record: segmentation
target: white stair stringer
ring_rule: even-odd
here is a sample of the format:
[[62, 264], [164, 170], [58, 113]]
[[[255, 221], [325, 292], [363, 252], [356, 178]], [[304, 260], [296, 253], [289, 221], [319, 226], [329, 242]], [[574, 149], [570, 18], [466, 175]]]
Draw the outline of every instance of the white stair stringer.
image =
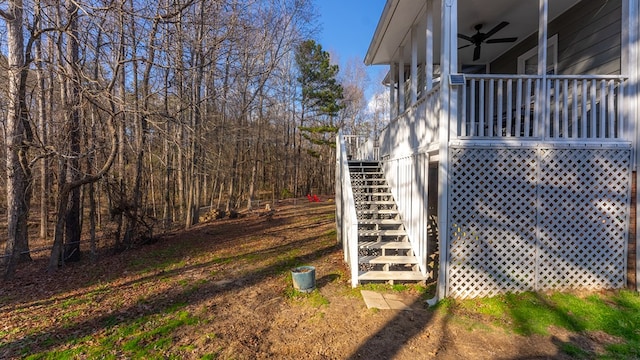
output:
[[423, 282], [427, 279], [419, 270], [417, 257], [413, 253], [405, 228], [399, 215], [395, 201], [385, 178], [382, 168], [378, 162], [362, 161], [349, 161], [349, 167], [358, 223], [359, 273], [358, 282], [384, 282], [392, 284], [397, 281], [406, 282]]

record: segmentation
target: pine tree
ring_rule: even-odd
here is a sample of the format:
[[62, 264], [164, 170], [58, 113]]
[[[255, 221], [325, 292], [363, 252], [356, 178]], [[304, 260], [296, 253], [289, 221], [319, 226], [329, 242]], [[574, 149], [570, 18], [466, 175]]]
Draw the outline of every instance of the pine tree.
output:
[[[301, 110], [300, 115], [301, 119], [299, 128], [301, 136], [308, 140], [312, 144], [334, 146], [333, 136], [338, 130], [335, 118], [343, 107], [343, 89], [336, 79], [339, 69], [338, 65], [331, 64], [329, 53], [323, 50], [321, 45], [312, 40], [306, 40], [300, 44], [296, 52], [295, 59], [299, 71], [298, 82], [300, 86], [300, 104]], [[319, 152], [312, 147], [306, 151], [313, 156], [319, 156]]]

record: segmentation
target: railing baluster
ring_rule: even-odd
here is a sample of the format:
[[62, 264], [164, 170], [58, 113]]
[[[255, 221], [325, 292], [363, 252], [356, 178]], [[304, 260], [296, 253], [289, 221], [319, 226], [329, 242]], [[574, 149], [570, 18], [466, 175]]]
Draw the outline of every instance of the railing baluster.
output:
[[606, 108], [607, 104], [606, 97], [607, 92], [606, 91], [606, 81], [601, 79], [600, 83], [599, 106], [600, 106], [599, 123], [599, 138], [606, 138]]
[[496, 98], [497, 109], [496, 113], [497, 123], [496, 136], [503, 136], [502, 128], [503, 124], [503, 118], [502, 114], [503, 106], [503, 80], [499, 78], [497, 85], [498, 86], [497, 91], [497, 100]]
[[479, 83], [478, 89], [479, 93], [478, 112], [479, 112], [479, 136], [485, 136], [484, 126], [485, 122], [484, 118], [485, 114], [484, 109], [485, 103], [484, 98], [485, 100], [485, 80], [481, 79]]
[[591, 131], [590, 138], [596, 138], [597, 136], [597, 98], [596, 100], [597, 94], [597, 84], [594, 78], [591, 82], [590, 94], [591, 118]]
[[609, 80], [609, 89], [607, 97], [608, 116], [607, 120], [608, 130], [608, 138], [615, 138], [615, 85], [613, 80]]
[[470, 101], [469, 99], [470, 105], [469, 104], [470, 110], [470, 128], [471, 126], [470, 136], [475, 136], [476, 134], [476, 105], [477, 107], [476, 98], [476, 91], [477, 81], [473, 78], [470, 83]]
[[568, 79], [564, 79], [563, 82], [562, 100], [563, 104], [562, 113], [562, 137], [567, 138], [569, 137], [568, 132], [568, 123], [569, 119], [568, 110], [569, 98], [568, 83]]
[[[625, 83], [621, 81], [618, 85], [617, 98], [617, 107], [618, 111], [617, 120], [617, 131], [616, 138], [622, 138], [623, 134], [624, 117], [623, 108], [623, 104], [625, 104], [624, 96], [625, 92]], [[627, 140], [629, 139], [624, 139]]]
[[512, 116], [513, 118], [512, 107], [513, 93], [512, 88], [513, 86], [512, 79], [508, 79], [507, 82], [507, 94], [506, 107], [507, 105], [506, 114], [507, 115], [506, 122], [507, 120], [506, 129], [506, 134], [504, 134], [508, 137], [512, 137]]
[[488, 136], [490, 137], [494, 136], [494, 128], [493, 130], [494, 122], [494, 107], [495, 101], [494, 103], [495, 79], [489, 79], [489, 89], [488, 93], [489, 97], [487, 104], [488, 108], [488, 117], [487, 121], [488, 125]]
[[553, 129], [553, 138], [559, 138], [560, 121], [559, 116], [559, 109], [560, 105], [559, 101], [560, 96], [559, 91], [559, 81], [560, 80], [557, 79], [549, 81], [549, 86], [550, 88], [553, 81], [553, 89], [552, 89], [548, 89], [547, 93], [548, 93], [550, 98], [552, 95], [552, 90], [553, 90], [553, 113], [554, 111], [553, 119], [554, 117], [553, 124], [554, 128]]
[[573, 99], [572, 104], [573, 115], [572, 118], [572, 125], [571, 138], [578, 138], [578, 118], [579, 100], [578, 85], [578, 81], [579, 80], [575, 79], [571, 81], [573, 82], [572, 99]]
[[467, 93], [466, 86], [461, 86], [462, 90], [462, 99], [461, 110], [460, 123], [462, 131], [461, 132], [459, 136], [468, 136], [468, 135], [470, 131], [470, 124], [466, 116], [467, 110], [466, 112], [467, 102]]
[[[544, 115], [540, 121], [544, 121], [544, 137], [547, 139], [551, 137], [551, 127], [554, 122], [551, 116], [551, 84], [553, 84], [553, 80], [547, 80], [546, 84], [543, 85], [547, 87], [546, 95], [547, 93], [547, 98], [544, 104], [545, 104], [543, 113]], [[553, 126], [555, 130], [555, 125], [553, 125]]]
[[521, 137], [522, 123], [522, 89], [523, 83], [521, 78], [517, 79], [516, 102], [516, 114], [515, 118], [516, 124], [515, 137]]
[[588, 82], [585, 78], [582, 83], [582, 97], [581, 101], [582, 109], [582, 131], [581, 138], [588, 138], [588, 131], [587, 133], [588, 126], [588, 108], [589, 104], [588, 99]]
[[532, 79], [528, 77], [526, 85], [526, 91], [524, 100], [525, 102], [525, 137], [530, 137], [531, 131], [531, 99], [532, 83]]

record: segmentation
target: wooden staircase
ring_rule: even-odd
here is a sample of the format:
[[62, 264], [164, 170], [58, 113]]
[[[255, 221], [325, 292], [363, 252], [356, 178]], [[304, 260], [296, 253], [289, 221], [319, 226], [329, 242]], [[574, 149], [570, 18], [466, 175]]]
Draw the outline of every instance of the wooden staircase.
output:
[[413, 254], [406, 231], [399, 215], [395, 201], [385, 178], [379, 162], [363, 161], [350, 161], [349, 166], [358, 222], [359, 273], [358, 282], [386, 282], [392, 284], [397, 281], [406, 282], [421, 282], [427, 279], [419, 271], [417, 258]]

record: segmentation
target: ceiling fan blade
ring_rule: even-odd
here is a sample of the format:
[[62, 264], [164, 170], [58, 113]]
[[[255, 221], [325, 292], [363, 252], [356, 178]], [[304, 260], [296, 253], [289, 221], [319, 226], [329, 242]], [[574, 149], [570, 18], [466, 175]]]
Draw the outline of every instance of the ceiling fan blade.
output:
[[472, 44], [467, 44], [469, 45], [463, 45], [465, 46], [458, 47], [458, 50], [466, 48], [472, 46]]
[[509, 22], [504, 21], [497, 25], [488, 32], [485, 34], [484, 38], [486, 39], [492, 36], [499, 31], [508, 25], [509, 25]]
[[477, 61], [480, 57], [481, 48], [480, 46], [476, 46], [474, 50], [473, 61]]
[[459, 33], [458, 36], [459, 38], [469, 41], [469, 42], [473, 42], [473, 39], [470, 37], [466, 35], [462, 34]]
[[508, 38], [504, 38], [492, 39], [486, 40], [486, 43], [507, 43], [514, 42], [519, 38], [515, 37], [510, 37]]

